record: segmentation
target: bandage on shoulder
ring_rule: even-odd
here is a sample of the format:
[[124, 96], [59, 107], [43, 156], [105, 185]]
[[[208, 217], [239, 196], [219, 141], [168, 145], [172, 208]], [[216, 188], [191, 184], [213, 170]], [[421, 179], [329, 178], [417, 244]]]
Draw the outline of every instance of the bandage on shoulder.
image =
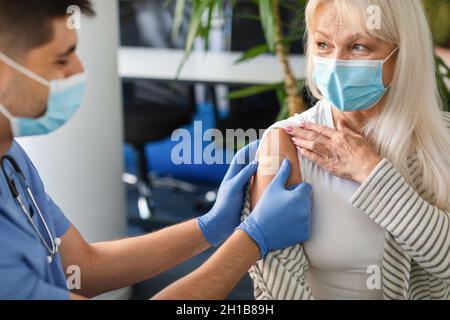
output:
[[276, 175], [279, 170], [284, 159], [285, 158], [283, 158], [279, 156], [262, 156], [259, 158], [259, 162], [258, 173], [261, 175], [268, 176], [272, 176]]

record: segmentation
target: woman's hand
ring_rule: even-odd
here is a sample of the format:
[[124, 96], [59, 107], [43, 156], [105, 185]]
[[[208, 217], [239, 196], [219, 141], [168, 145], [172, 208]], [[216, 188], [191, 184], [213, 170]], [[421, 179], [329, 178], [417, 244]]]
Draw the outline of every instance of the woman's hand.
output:
[[285, 131], [292, 136], [292, 140], [301, 154], [332, 174], [339, 177], [357, 182], [361, 184], [369, 175], [382, 159], [366, 139], [361, 135], [350, 129], [343, 120], [339, 120], [337, 126], [337, 131], [325, 126], [311, 123], [303, 123], [298, 128], [288, 127]]

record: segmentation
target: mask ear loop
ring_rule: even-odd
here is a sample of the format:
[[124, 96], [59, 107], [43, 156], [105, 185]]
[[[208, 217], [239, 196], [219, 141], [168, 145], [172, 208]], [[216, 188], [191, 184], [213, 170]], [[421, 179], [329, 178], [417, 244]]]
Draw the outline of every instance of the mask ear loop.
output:
[[45, 79], [42, 77], [27, 69], [6, 55], [4, 53], [0, 52], [0, 60], [12, 68], [21, 73], [38, 82], [47, 87], [50, 87], [50, 82]]
[[[2, 52], [0, 52], [0, 61], [1, 61], [18, 72], [23, 74], [43, 85], [50, 89], [50, 85], [51, 86], [49, 81], [29, 70], [24, 67], [6, 55]], [[14, 136], [19, 136], [19, 128], [15, 120], [15, 118], [0, 102], [0, 111], [10, 122], [11, 129]]]
[[396, 47], [388, 56], [388, 57], [383, 60], [383, 64], [384, 63], [390, 59], [394, 54], [395, 53], [399, 50], [399, 47]]
[[[391, 58], [394, 54], [395, 53], [399, 50], [399, 47], [396, 47], [383, 62], [383, 64]], [[392, 84], [392, 82], [384, 89], [387, 91], [389, 90]]]
[[14, 118], [10, 112], [8, 111], [4, 105], [0, 103], [0, 113], [1, 113], [10, 121]]

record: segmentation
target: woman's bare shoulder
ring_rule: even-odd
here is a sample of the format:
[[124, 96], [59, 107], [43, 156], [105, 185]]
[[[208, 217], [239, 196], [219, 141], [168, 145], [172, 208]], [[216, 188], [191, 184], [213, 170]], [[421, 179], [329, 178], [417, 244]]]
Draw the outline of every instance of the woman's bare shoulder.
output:
[[251, 188], [252, 208], [254, 207], [264, 191], [273, 179], [281, 165], [281, 164], [284, 159], [288, 159], [291, 164], [291, 174], [287, 182], [287, 187], [301, 182], [300, 165], [297, 150], [295, 146], [292, 142], [290, 136], [286, 133], [284, 129], [278, 128], [270, 130], [261, 143], [258, 153], [258, 159], [259, 165], [257, 174], [252, 181]]
[[296, 147], [291, 140], [291, 136], [284, 131], [289, 126], [298, 126], [301, 122], [324, 123], [328, 106], [325, 101], [319, 101], [315, 106], [300, 114], [297, 114], [285, 120], [277, 122], [267, 129], [262, 138], [258, 153], [259, 166], [258, 171], [251, 184], [251, 191], [252, 207], [254, 207], [264, 191], [273, 179], [281, 165], [283, 159], [288, 159], [291, 164], [291, 173], [286, 186], [294, 185], [302, 182], [299, 157]]

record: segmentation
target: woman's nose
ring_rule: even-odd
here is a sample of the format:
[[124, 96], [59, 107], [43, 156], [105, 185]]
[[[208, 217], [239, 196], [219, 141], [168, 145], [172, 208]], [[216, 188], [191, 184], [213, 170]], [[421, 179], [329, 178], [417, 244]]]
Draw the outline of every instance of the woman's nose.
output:
[[335, 50], [332, 55], [333, 55], [332, 59], [341, 60], [347, 60], [351, 59], [351, 58], [348, 51], [343, 48], [339, 48]]

